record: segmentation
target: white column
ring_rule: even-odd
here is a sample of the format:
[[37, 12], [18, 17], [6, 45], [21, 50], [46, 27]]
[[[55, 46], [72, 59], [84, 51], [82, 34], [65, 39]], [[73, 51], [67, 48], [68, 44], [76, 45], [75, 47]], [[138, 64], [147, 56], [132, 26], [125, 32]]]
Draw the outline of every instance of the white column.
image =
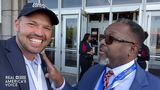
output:
[[108, 0], [110, 4], [110, 8], [109, 17], [109, 24], [111, 24], [113, 19], [112, 10], [112, 0]]
[[59, 0], [58, 1], [58, 15], [59, 23], [56, 27], [56, 29], [55, 34], [56, 32], [55, 37], [55, 65], [58, 70], [61, 71], [61, 70], [62, 65], [61, 67], [62, 60], [62, 52], [61, 54], [62, 46], [62, 41], [61, 43], [62, 37], [62, 26], [61, 22], [62, 24], [61, 10], [61, 2], [63, 1]]
[[143, 10], [142, 15], [142, 26], [144, 29], [145, 31], [146, 29], [145, 25], [147, 20], [145, 19], [147, 19], [146, 16], [146, 0], [142, 0], [142, 6], [143, 4], [142, 8], [142, 12]]

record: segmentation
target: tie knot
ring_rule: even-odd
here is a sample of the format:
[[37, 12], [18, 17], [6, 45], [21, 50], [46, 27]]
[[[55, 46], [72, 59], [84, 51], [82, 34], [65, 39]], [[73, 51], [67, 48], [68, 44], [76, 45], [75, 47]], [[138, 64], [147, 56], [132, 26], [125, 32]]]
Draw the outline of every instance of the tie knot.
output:
[[106, 73], [107, 76], [111, 76], [115, 74], [112, 72], [114, 71], [110, 70]]

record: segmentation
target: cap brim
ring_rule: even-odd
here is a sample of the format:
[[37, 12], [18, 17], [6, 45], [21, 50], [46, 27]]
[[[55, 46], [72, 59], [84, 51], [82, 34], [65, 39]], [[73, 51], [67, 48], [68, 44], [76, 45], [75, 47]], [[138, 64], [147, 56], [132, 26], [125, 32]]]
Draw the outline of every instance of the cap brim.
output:
[[36, 8], [31, 10], [30, 9], [27, 13], [26, 11], [25, 14], [20, 14], [20, 16], [18, 16], [18, 18], [22, 16], [27, 16], [31, 14], [39, 11], [40, 12], [42, 12], [49, 16], [49, 17], [51, 21], [52, 25], [56, 25], [60, 22], [59, 21], [55, 13], [48, 9], [42, 8]]

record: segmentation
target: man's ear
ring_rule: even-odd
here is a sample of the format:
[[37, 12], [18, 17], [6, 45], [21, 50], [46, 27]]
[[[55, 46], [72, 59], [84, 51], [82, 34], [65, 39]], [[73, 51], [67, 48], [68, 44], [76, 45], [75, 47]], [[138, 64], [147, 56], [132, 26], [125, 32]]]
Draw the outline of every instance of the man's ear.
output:
[[138, 50], [138, 47], [135, 45], [131, 46], [131, 50], [130, 48], [132, 54], [137, 54]]
[[20, 21], [18, 19], [14, 21], [14, 28], [15, 32], [18, 32], [20, 27]]
[[128, 59], [133, 59], [133, 56], [135, 56], [137, 52], [136, 48], [137, 49], [138, 48], [134, 45], [130, 47], [128, 55]]

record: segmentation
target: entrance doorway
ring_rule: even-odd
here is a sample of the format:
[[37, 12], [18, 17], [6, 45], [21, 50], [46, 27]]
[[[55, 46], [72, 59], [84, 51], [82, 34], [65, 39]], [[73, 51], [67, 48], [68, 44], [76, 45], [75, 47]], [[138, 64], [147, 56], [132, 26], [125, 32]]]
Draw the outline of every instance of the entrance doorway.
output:
[[78, 34], [80, 31], [78, 27], [78, 15], [65, 15], [61, 18], [63, 18], [63, 29], [62, 33], [63, 31], [62, 38], [62, 72], [66, 72], [73, 73], [77, 74], [78, 72], [78, 56], [79, 58], [78, 51], [78, 44], [77, 44], [79, 41]]

